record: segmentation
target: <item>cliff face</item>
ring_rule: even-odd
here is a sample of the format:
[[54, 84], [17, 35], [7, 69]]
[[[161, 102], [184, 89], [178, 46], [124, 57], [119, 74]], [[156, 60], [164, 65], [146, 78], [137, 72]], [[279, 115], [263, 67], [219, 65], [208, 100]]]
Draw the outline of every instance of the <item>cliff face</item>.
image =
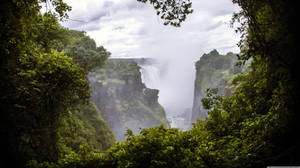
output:
[[158, 90], [146, 88], [141, 79], [140, 68], [136, 62], [136, 60], [130, 59], [110, 59], [103, 67], [90, 74], [89, 76], [92, 92], [92, 100], [101, 111], [104, 119], [112, 129], [118, 141], [126, 140], [125, 139], [124, 135], [126, 131], [126, 127], [130, 128], [134, 133], [138, 133], [141, 128], [148, 128], [163, 123], [167, 125], [167, 121], [164, 110], [158, 102]]
[[207, 117], [207, 111], [203, 109], [201, 99], [206, 96], [206, 88], [218, 88], [219, 90], [218, 94], [224, 95], [225, 96], [229, 96], [231, 93], [231, 89], [228, 88], [229, 82], [233, 75], [239, 73], [243, 70], [242, 69], [234, 65], [237, 59], [236, 54], [230, 53], [225, 54], [227, 55], [220, 55], [215, 49], [208, 54], [204, 54], [199, 61], [197, 61], [195, 65], [196, 69], [196, 77], [194, 85], [194, 98], [193, 102], [192, 117], [190, 121], [195, 122], [197, 118], [204, 119]]

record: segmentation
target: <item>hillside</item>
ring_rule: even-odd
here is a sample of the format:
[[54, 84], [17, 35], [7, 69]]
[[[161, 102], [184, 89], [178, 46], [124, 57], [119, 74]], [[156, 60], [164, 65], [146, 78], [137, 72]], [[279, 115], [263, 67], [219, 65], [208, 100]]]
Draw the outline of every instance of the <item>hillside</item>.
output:
[[164, 109], [158, 102], [158, 90], [146, 88], [141, 79], [140, 67], [137, 65], [136, 60], [130, 59], [109, 59], [105, 65], [89, 75], [92, 91], [92, 100], [101, 111], [104, 119], [112, 129], [118, 141], [126, 140], [124, 136], [127, 127], [131, 129], [134, 133], [138, 133], [141, 128], [149, 128], [153, 126], [158, 125], [161, 123], [167, 125], [167, 121]]
[[234, 65], [237, 58], [236, 54], [230, 53], [225, 54], [227, 55], [222, 55], [217, 52], [217, 50], [214, 50], [209, 53], [202, 56], [199, 61], [195, 62], [196, 72], [196, 76], [194, 86], [194, 97], [192, 113], [192, 122], [195, 122], [197, 118], [204, 119], [207, 117], [207, 112], [202, 106], [201, 99], [206, 96], [206, 88], [218, 88], [219, 92], [218, 93], [225, 96], [229, 96], [231, 94], [231, 90], [228, 82], [232, 79], [233, 75], [238, 73], [242, 71], [242, 69]]

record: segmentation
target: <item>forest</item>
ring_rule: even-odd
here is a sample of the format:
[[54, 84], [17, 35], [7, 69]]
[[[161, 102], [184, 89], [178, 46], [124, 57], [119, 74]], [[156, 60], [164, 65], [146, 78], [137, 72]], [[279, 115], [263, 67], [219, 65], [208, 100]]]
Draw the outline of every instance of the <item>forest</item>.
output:
[[[130, 79], [141, 80], [136, 77], [137, 69], [132, 74], [127, 67], [137, 68], [131, 63], [121, 67], [108, 59], [111, 54], [104, 46], [97, 46], [95, 41], [82, 31], [71, 30], [60, 25], [60, 21], [68, 20], [68, 13], [73, 8], [61, 0], [5, 0], [0, 2], [1, 13], [0, 18], [0, 53], [1, 57], [0, 66], [0, 101], [1, 167], [42, 168], [126, 168], [150, 167], [154, 168], [167, 167], [189, 168], [237, 167], [300, 166], [299, 147], [299, 103], [299, 66], [297, 60], [298, 55], [296, 38], [297, 28], [296, 4], [292, 1], [280, 0], [231, 0], [241, 8], [240, 13], [233, 13], [231, 25], [239, 25], [235, 30], [241, 34], [239, 45], [241, 53], [237, 55], [228, 54], [232, 57], [236, 56], [236, 68], [248, 64], [249, 68], [245, 71], [235, 72], [231, 83], [231, 95], [221, 96], [216, 88], [201, 89], [207, 94], [200, 100], [203, 108], [207, 110], [207, 119], [195, 121], [190, 130], [183, 131], [177, 128], [171, 128], [166, 124], [142, 130], [136, 135], [129, 127], [125, 133], [126, 139], [118, 143], [113, 133], [114, 129], [104, 120], [106, 113], [104, 106], [108, 106], [105, 101], [95, 105], [91, 98], [96, 98], [91, 92], [89, 77], [101, 68], [110, 73], [102, 74], [94, 79], [116, 84], [115, 88], [102, 87], [106, 90], [115, 91]], [[163, 21], [163, 25], [179, 27], [193, 12], [191, 0], [137, 0], [137, 2], [152, 6], [155, 14]], [[157, 102], [157, 90], [135, 85], [128, 95], [133, 96], [134, 89], [148, 92], [143, 96], [136, 93], [139, 101], [133, 103], [132, 111], [142, 107], [146, 115], [152, 116], [159, 121], [166, 123], [163, 110]], [[127, 98], [117, 97], [114, 109], [129, 106]], [[108, 75], [113, 76], [115, 71], [120, 71], [128, 76], [128, 80], [116, 77], [108, 79]], [[53, 11], [40, 12], [45, 3], [53, 5]], [[107, 96], [108, 92], [102, 92], [95, 96]], [[158, 114], [148, 108], [152, 106], [157, 108]]]

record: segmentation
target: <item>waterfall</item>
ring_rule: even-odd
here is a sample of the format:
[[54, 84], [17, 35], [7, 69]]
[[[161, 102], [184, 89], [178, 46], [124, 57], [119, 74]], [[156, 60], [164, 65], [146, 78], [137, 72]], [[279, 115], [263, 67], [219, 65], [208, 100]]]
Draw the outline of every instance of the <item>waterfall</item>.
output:
[[190, 109], [184, 109], [187, 107], [182, 107], [181, 101], [181, 95], [182, 87], [175, 87], [185, 82], [181, 80], [175, 75], [174, 77], [173, 73], [174, 72], [170, 73], [169, 66], [168, 62], [160, 62], [156, 60], [148, 58], [136, 59], [136, 61], [141, 68], [140, 69], [142, 81], [146, 86], [148, 88], [155, 89], [159, 89], [159, 95], [158, 102], [165, 108], [167, 118], [170, 123], [171, 127], [179, 128], [183, 130], [187, 130], [190, 124], [189, 123], [190, 119], [191, 111]]
[[147, 87], [153, 89], [158, 89], [159, 81], [159, 69], [156, 67], [152, 65], [140, 65], [141, 67], [141, 75], [142, 81], [146, 86]]

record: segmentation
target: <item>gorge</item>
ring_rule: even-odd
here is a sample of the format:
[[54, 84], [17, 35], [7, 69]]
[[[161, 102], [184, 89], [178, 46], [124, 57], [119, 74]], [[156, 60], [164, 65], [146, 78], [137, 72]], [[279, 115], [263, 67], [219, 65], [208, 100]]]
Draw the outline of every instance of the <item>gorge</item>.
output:
[[[143, 129], [152, 127], [162, 123], [167, 127], [173, 127], [185, 130], [190, 129], [192, 124], [199, 118], [204, 120], [207, 116], [207, 111], [202, 108], [201, 99], [205, 97], [205, 90], [208, 88], [218, 88], [221, 95], [227, 96], [231, 93], [230, 82], [234, 75], [242, 71], [242, 69], [234, 66], [236, 59], [236, 55], [230, 52], [225, 55], [219, 54], [216, 50], [212, 50], [211, 52], [202, 56], [195, 64], [196, 74], [193, 102], [193, 107], [189, 107], [178, 114], [172, 114], [172, 111], [165, 111], [171, 107], [163, 107], [158, 98], [165, 95], [160, 95], [160, 83], [164, 74], [163, 69], [158, 60], [150, 58], [112, 58], [108, 60], [104, 66], [95, 70], [89, 74], [89, 79], [91, 86], [92, 100], [101, 111], [104, 119], [112, 129], [117, 141], [124, 141], [127, 127], [132, 130], [134, 134], [138, 134]], [[172, 99], [172, 95], [167, 98]]]

